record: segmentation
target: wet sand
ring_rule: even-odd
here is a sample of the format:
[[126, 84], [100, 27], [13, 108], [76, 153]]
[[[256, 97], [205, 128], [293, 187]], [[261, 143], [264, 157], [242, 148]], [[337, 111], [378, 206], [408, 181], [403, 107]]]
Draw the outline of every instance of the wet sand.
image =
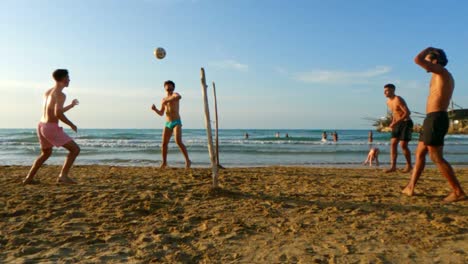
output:
[[[402, 173], [386, 174], [374, 169], [316, 168], [291, 167], [238, 168], [221, 170], [220, 181], [223, 189], [211, 192], [210, 170], [206, 169], [194, 169], [188, 172], [182, 169], [161, 169], [143, 167], [76, 166], [70, 175], [81, 183], [75, 186], [59, 186], [54, 183], [61, 167], [47, 166], [39, 171], [40, 184], [25, 186], [19, 185], [30, 167], [4, 166], [0, 170], [0, 263], [49, 262], [77, 263], [121, 263], [326, 263], [468, 263], [468, 201], [448, 205], [441, 202], [450, 190], [445, 179], [434, 169], [427, 170], [422, 176], [414, 197], [400, 195], [400, 191], [410, 176]], [[468, 189], [468, 168], [455, 170], [463, 186]]]

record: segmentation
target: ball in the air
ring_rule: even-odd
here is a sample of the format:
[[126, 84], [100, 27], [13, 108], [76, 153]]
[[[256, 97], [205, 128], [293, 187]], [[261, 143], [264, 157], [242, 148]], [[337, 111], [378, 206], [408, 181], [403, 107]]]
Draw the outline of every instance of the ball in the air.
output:
[[154, 54], [157, 59], [163, 59], [166, 55], [166, 50], [165, 52], [164, 48], [159, 47], [154, 50]]

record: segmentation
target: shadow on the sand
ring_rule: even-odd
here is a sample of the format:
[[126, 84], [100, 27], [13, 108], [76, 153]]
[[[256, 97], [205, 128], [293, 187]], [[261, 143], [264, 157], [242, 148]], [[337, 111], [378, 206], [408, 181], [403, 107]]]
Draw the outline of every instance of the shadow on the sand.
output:
[[[211, 191], [209, 195], [213, 198], [229, 198], [235, 200], [242, 200], [240, 199], [267, 201], [282, 204], [293, 204], [299, 206], [314, 206], [321, 209], [332, 208], [337, 208], [340, 210], [352, 209], [350, 210], [360, 209], [361, 211], [370, 213], [383, 210], [386, 211], [402, 213], [415, 212], [429, 212], [447, 215], [468, 216], [468, 211], [460, 209], [456, 204], [447, 206], [442, 203], [430, 206], [412, 205], [385, 203], [380, 203], [342, 200], [324, 201], [321, 199], [313, 200], [308, 200], [298, 197], [302, 195], [286, 196], [275, 196], [266, 194], [262, 192], [255, 194], [244, 192], [235, 191], [219, 188]], [[442, 199], [442, 196], [424, 195], [424, 197]], [[423, 197], [421, 194], [419, 197]], [[411, 199], [411, 197], [406, 198]]]

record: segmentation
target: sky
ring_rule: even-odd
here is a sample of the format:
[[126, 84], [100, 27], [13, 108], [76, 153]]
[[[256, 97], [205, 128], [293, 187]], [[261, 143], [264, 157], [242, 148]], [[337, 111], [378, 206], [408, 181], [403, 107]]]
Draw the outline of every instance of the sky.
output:
[[[372, 122], [363, 118], [384, 116], [387, 110], [382, 87], [387, 83], [395, 83], [397, 94], [403, 97], [412, 111], [424, 112], [430, 75], [413, 63], [413, 58], [428, 45], [446, 50], [449, 62], [447, 66], [455, 78], [454, 102], [468, 109], [468, 16], [468, 2], [452, 0], [442, 1], [396, 1], [364, 0], [354, 1], [208, 0], [1, 0], [0, 6], [0, 128], [34, 128], [40, 119], [44, 92], [55, 84], [50, 74], [59, 67], [70, 70], [71, 84], [65, 91], [68, 103], [76, 97], [81, 103], [66, 115], [80, 128], [161, 128], [165, 120], [149, 110], [154, 102], [158, 107], [164, 95], [163, 82], [172, 79], [176, 84], [176, 91], [182, 95], [181, 115], [184, 128], [203, 128], [205, 124], [200, 79], [200, 68], [205, 67], [208, 82], [211, 109], [213, 105], [211, 82], [216, 82], [220, 129], [370, 129]], [[157, 61], [152, 50], [162, 46], [167, 52], [166, 58]]]

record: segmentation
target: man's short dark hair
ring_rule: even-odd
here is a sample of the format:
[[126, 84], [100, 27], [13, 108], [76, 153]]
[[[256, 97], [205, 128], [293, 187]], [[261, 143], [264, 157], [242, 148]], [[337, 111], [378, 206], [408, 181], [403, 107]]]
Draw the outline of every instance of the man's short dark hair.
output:
[[58, 69], [54, 71], [52, 75], [53, 75], [54, 80], [58, 82], [59, 81], [60, 81], [64, 78], [68, 76], [68, 70], [64, 69]]
[[447, 57], [445, 53], [442, 49], [434, 48], [428, 54], [428, 56], [429, 54], [431, 59], [436, 59], [438, 64], [439, 64], [445, 67], [447, 65], [448, 61]]
[[169, 80], [167, 80], [166, 82], [165, 80], [164, 87], [167, 85], [173, 85], [171, 86], [175, 88], [175, 83], [173, 81]]
[[396, 88], [394, 84], [388, 83], [390, 84], [387, 84], [383, 87], [385, 88], [389, 88], [395, 90]]

